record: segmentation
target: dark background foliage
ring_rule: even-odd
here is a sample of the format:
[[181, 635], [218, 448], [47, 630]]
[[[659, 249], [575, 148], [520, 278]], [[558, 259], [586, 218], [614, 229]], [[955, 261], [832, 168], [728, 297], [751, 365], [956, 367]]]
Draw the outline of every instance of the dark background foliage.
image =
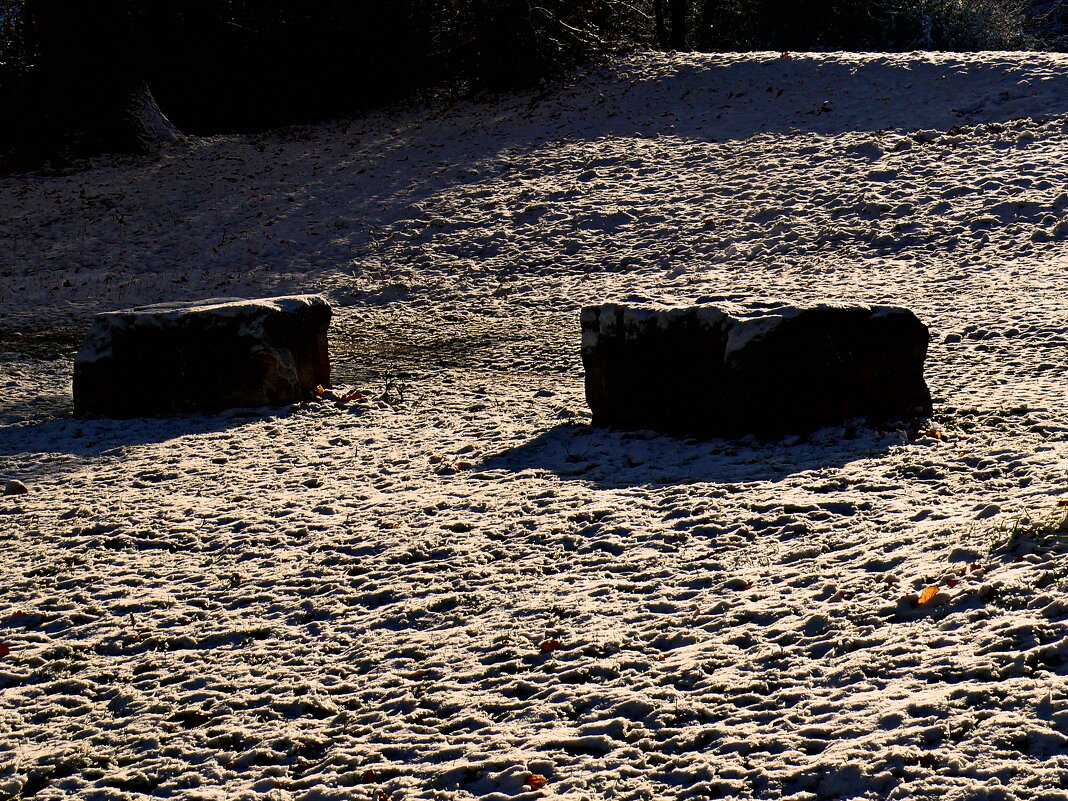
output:
[[[634, 47], [719, 50], [808, 50], [1017, 49], [1060, 46], [1068, 13], [1062, 0], [610, 0], [238, 0], [185, 0], [181, 4], [129, 0], [141, 63], [161, 108], [181, 129], [193, 133], [247, 131], [293, 122], [353, 114], [367, 106], [422, 93], [494, 91], [550, 79], [591, 56]], [[22, 12], [26, 0], [0, 0], [0, 149], [11, 144], [20, 114], [29, 110], [27, 77], [35, 56], [33, 36]]]
[[[130, 0], [142, 62], [150, 85], [163, 111], [184, 131], [199, 133], [251, 130], [290, 122], [350, 114], [366, 106], [421, 92], [498, 90], [551, 77], [589, 56], [641, 43], [642, 12], [625, 0], [389, 0], [187, 0], [179, 4]], [[35, 58], [32, 26], [25, 24], [24, 0], [0, 0], [0, 121], [25, 108], [26, 75]]]
[[713, 8], [707, 18], [702, 43], [707, 49], [728, 50], [747, 50], [751, 49], [885, 51], [935, 50], [961, 51], [990, 50], [1017, 50], [1051, 44], [1053, 29], [1041, 30], [1048, 21], [1028, 0], [828, 0], [749, 2], [745, 0], [721, 0], [707, 4]]

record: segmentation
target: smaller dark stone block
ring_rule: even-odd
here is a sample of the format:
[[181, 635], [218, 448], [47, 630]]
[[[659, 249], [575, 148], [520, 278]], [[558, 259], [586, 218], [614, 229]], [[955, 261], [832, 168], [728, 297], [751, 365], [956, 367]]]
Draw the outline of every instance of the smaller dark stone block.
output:
[[327, 333], [332, 311], [328, 302], [320, 296], [293, 296], [262, 299], [215, 299], [189, 303], [160, 304], [98, 314], [74, 362], [74, 403], [77, 416], [123, 418], [191, 413], [213, 413], [232, 408], [287, 405], [307, 398], [317, 385], [329, 386], [330, 378]]
[[928, 328], [910, 311], [901, 307], [852, 305], [775, 306], [757, 309], [706, 306], [660, 310], [606, 304], [582, 309], [582, 357], [586, 373], [586, 393], [595, 426], [714, 436], [798, 434], [861, 417], [877, 423], [931, 415], [932, 401], [922, 373], [929, 340]]

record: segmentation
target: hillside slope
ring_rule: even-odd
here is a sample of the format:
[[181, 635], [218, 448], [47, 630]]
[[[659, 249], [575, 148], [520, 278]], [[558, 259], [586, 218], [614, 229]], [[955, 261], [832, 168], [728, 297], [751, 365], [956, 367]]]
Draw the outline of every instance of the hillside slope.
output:
[[[1067, 498], [1068, 402], [1064, 388], [1068, 249], [1068, 55], [998, 54], [636, 55], [587, 72], [559, 91], [435, 109], [396, 109], [352, 122], [200, 141], [150, 162], [106, 158], [79, 172], [0, 179], [0, 476], [24, 481], [29, 494], [0, 498], [0, 797], [248, 799], [1058, 798], [1068, 786], [1068, 562], [1050, 528]], [[679, 304], [719, 298], [890, 302], [911, 307], [933, 330], [928, 372], [936, 414], [917, 431], [875, 431], [858, 424], [776, 442], [687, 440], [589, 429], [578, 356], [578, 308], [600, 300]], [[152, 300], [323, 291], [339, 306], [333, 341], [338, 382], [365, 390], [366, 402], [221, 417], [111, 423], [70, 418], [71, 348], [91, 312]]]

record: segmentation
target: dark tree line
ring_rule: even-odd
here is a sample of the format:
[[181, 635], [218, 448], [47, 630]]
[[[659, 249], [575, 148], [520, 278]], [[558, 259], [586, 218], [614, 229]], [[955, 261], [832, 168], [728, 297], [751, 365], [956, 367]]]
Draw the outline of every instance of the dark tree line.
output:
[[182, 138], [180, 134], [241, 131], [352, 114], [370, 105], [420, 93], [494, 91], [550, 79], [589, 57], [636, 47], [657, 47], [664, 50], [785, 50], [1006, 49], [1027, 46], [1027, 0], [497, 0], [186, 0], [178, 4], [147, 0], [0, 0], [0, 153], [19, 151], [9, 166], [28, 166], [59, 155], [69, 157], [104, 150], [142, 150]]
[[499, 90], [552, 77], [594, 54], [615, 51], [638, 44], [643, 0], [259, 0], [192, 0], [168, 4], [139, 0], [0, 0], [0, 47], [19, 64], [0, 64], [0, 145], [17, 143], [23, 161], [97, 151], [147, 149], [180, 136], [178, 130], [194, 133], [245, 131], [288, 123], [352, 114], [367, 106], [422, 92]]
[[958, 51], [991, 49], [1008, 50], [1060, 45], [1068, 28], [1068, 0], [652, 0], [656, 40], [662, 50], [744, 51], [759, 50], [827, 51], [832, 50], [869, 51], [949, 50]]
[[25, 5], [25, 24], [34, 44], [35, 66], [27, 75], [24, 112], [17, 117], [18, 137], [24, 144], [23, 156], [32, 162], [50, 156], [69, 144], [82, 152], [105, 150], [134, 151], [151, 143], [174, 142], [181, 137], [177, 129], [160, 111], [141, 65], [133, 19], [126, 4], [120, 0], [98, 0], [92, 4], [75, 0], [29, 0]]

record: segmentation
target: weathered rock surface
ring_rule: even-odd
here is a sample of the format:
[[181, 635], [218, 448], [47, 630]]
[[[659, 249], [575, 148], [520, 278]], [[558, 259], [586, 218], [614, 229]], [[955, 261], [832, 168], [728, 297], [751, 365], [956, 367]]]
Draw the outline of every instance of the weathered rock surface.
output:
[[752, 309], [706, 306], [661, 310], [607, 304], [582, 309], [582, 357], [586, 372], [586, 394], [596, 426], [713, 436], [774, 435], [805, 432], [861, 416], [875, 423], [930, 415], [933, 403], [922, 374], [929, 338], [928, 328], [908, 309], [889, 306], [842, 305], [786, 306]]
[[213, 413], [230, 408], [286, 405], [304, 399], [320, 384], [328, 386], [331, 379], [326, 337], [332, 311], [328, 302], [320, 296], [292, 296], [262, 299], [214, 299], [190, 303], [160, 304], [98, 314], [74, 362], [74, 402], [76, 415], [122, 418], [190, 413]]

